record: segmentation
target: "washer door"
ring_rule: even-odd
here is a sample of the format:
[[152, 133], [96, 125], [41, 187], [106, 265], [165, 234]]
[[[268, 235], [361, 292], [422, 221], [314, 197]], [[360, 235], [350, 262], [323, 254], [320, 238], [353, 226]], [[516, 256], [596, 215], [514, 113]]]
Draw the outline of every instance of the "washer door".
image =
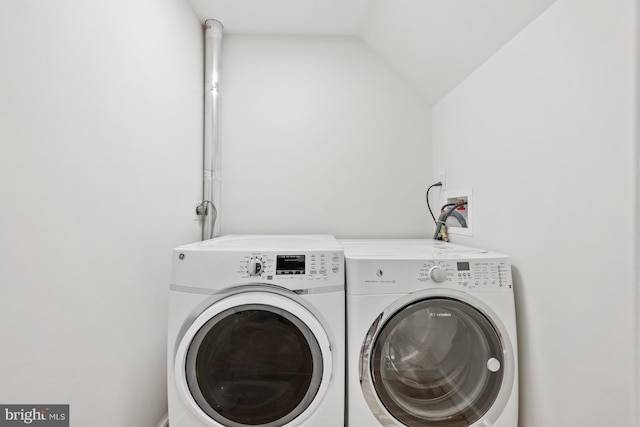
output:
[[331, 356], [328, 338], [320, 323], [306, 308], [289, 298], [279, 294], [264, 292], [249, 292], [231, 296], [212, 305], [200, 315], [187, 331], [178, 348], [175, 367], [176, 381], [180, 384], [186, 401], [194, 412], [208, 425], [229, 427], [252, 426], [268, 427], [289, 425], [293, 420], [297, 423], [315, 408], [326, 390], [331, 373]]
[[[513, 382], [512, 355], [506, 349], [503, 338], [505, 334], [498, 329], [493, 321], [475, 305], [457, 298], [434, 296], [412, 301], [386, 317], [381, 315], [372, 327], [362, 349], [361, 370], [364, 374], [362, 385], [368, 404], [384, 425], [397, 425], [397, 421], [412, 427], [424, 426], [435, 427], [467, 427], [484, 417], [501, 395], [498, 414], [502, 411]], [[396, 420], [389, 422], [389, 416]]]

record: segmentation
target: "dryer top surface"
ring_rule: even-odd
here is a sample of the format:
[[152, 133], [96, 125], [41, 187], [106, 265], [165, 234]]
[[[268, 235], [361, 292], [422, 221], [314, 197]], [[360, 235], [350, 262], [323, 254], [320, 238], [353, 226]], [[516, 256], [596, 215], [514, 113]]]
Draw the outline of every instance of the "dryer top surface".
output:
[[225, 235], [209, 240], [194, 243], [176, 248], [183, 250], [224, 251], [273, 251], [302, 250], [314, 251], [321, 250], [343, 250], [334, 236], [328, 235]]

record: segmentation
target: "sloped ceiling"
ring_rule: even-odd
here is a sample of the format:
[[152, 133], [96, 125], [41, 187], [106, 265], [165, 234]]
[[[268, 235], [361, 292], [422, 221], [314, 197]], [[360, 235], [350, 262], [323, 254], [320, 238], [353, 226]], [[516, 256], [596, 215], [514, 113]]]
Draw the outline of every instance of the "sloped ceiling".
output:
[[556, 0], [189, 0], [201, 20], [216, 19], [222, 22], [226, 33], [231, 34], [308, 35], [349, 35], [358, 36], [419, 90], [429, 102], [434, 103], [456, 86], [552, 4]]

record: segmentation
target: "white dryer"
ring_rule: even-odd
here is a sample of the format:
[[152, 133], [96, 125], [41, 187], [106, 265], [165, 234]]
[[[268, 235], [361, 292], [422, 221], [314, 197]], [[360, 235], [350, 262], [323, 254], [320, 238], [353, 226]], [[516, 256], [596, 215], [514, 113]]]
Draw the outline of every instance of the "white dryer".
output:
[[173, 253], [172, 278], [169, 297], [168, 352], [168, 390], [169, 420], [171, 427], [274, 427], [278, 426], [315, 427], [344, 426], [344, 392], [345, 324], [344, 261], [342, 248], [332, 236], [238, 236], [222, 237], [176, 248]]
[[347, 298], [347, 383], [348, 393], [347, 424], [353, 427], [394, 426], [425, 427], [518, 427], [518, 374], [515, 307], [510, 262], [508, 256], [433, 240], [341, 240], [345, 251]]

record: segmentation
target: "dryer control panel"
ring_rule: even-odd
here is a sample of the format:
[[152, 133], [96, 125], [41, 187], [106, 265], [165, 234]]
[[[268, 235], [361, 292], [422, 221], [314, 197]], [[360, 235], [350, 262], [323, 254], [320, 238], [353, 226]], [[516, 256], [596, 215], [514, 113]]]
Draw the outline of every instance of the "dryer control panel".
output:
[[325, 280], [333, 276], [343, 274], [343, 257], [341, 253], [321, 251], [322, 252], [275, 253], [271, 252], [267, 253], [257, 252], [244, 255], [238, 262], [238, 273], [242, 279], [260, 278], [268, 281], [312, 281]]
[[279, 286], [296, 291], [309, 291], [316, 288], [344, 287], [345, 280], [344, 253], [342, 248], [334, 237], [329, 235], [227, 235], [204, 241], [181, 246], [174, 249], [171, 282], [172, 286], [178, 286], [203, 289], [207, 292], [221, 289], [249, 284], [267, 284]]

